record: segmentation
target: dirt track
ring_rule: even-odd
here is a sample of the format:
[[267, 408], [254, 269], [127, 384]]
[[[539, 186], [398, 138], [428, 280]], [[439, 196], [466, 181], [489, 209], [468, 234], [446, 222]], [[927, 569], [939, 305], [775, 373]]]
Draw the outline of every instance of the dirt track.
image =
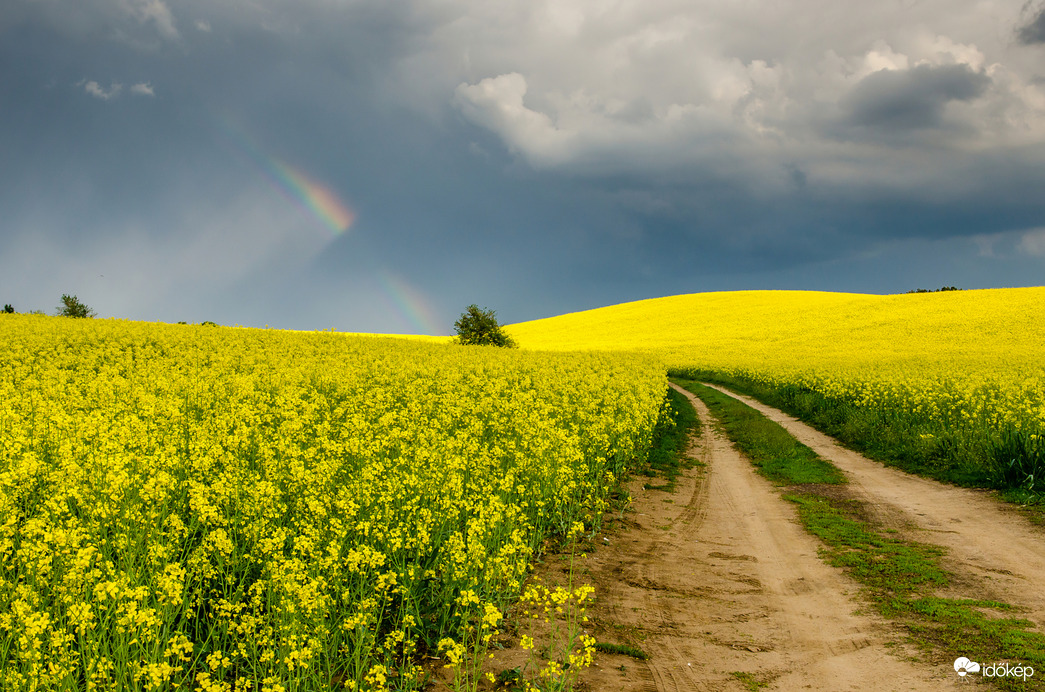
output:
[[786, 414], [749, 398], [715, 387], [759, 411], [785, 428], [797, 439], [840, 468], [850, 478], [849, 490], [876, 512], [878, 521], [894, 526], [917, 540], [943, 546], [949, 550], [944, 565], [960, 579], [954, 597], [985, 598], [1007, 602], [1027, 609], [1020, 615], [1039, 625], [1045, 624], [1045, 531], [1032, 525], [1015, 510], [1000, 503], [988, 492], [949, 486], [884, 466], [838, 444], [835, 440]]
[[[689, 395], [704, 424], [704, 435], [691, 452], [705, 465], [681, 475], [677, 494], [635, 488], [631, 525], [587, 560], [591, 580], [599, 591], [599, 605], [594, 613], [600, 641], [634, 641], [652, 657], [645, 663], [619, 655], [600, 655], [598, 665], [582, 676], [592, 690], [745, 690], [756, 682], [778, 690], [949, 690], [959, 683], [949, 661], [911, 661], [911, 652], [895, 644], [898, 636], [888, 623], [859, 609], [855, 583], [817, 557], [819, 541], [801, 529], [794, 509], [713, 426], [704, 403]], [[841, 447], [823, 435], [773, 409], [745, 400], [789, 429], [799, 439], [836, 464], [850, 477], [853, 489], [887, 525], [919, 540], [949, 547], [949, 568], [959, 575], [956, 588], [970, 591], [952, 594], [978, 598], [993, 597], [1029, 608], [1027, 616], [1036, 623], [1045, 611], [1045, 537], [1014, 512], [1000, 506], [983, 493], [945, 486], [883, 467]]]

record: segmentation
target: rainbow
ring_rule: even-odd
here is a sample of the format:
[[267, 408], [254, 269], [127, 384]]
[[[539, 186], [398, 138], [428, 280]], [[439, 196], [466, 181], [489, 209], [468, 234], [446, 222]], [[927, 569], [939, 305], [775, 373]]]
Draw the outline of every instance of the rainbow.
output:
[[438, 335], [440, 331], [436, 324], [433, 313], [422, 296], [403, 280], [387, 271], [378, 271], [377, 279], [387, 297], [391, 300], [397, 310], [416, 332], [429, 335]]
[[220, 120], [221, 130], [231, 144], [257, 166], [264, 176], [285, 196], [296, 203], [327, 229], [336, 237], [345, 232], [355, 220], [355, 213], [328, 187], [312, 178], [302, 171], [274, 156], [263, 152], [243, 130], [232, 123], [228, 117]]
[[331, 189], [309, 177], [301, 171], [277, 160], [273, 160], [273, 173], [281, 184], [281, 188], [297, 201], [336, 236], [345, 232], [352, 224], [355, 218], [354, 212], [345, 205]]
[[[245, 131], [228, 117], [220, 117], [218, 121], [222, 139], [239, 155], [245, 158], [286, 197], [296, 203], [336, 237], [344, 233], [355, 221], [355, 213], [330, 188], [277, 157], [263, 151]], [[423, 296], [403, 279], [385, 270], [377, 270], [376, 278], [382, 292], [393, 308], [417, 334], [438, 335], [442, 330], [437, 326], [439, 322]]]

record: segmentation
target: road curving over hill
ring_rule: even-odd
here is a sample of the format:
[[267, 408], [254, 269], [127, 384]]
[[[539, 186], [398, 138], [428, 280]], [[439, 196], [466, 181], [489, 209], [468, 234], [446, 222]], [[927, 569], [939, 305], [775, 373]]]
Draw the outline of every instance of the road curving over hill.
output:
[[842, 446], [832, 438], [779, 410], [715, 385], [707, 385], [741, 401], [785, 428], [791, 435], [842, 470], [849, 479], [848, 491], [874, 513], [876, 522], [896, 529], [907, 537], [947, 548], [942, 566], [956, 576], [948, 597], [998, 600], [1019, 607], [1020, 615], [1041, 628], [1045, 623], [1045, 530], [1032, 524], [1014, 508], [999, 501], [988, 491], [956, 487], [887, 467]]
[[633, 488], [634, 504], [627, 530], [607, 537], [609, 543], [587, 559], [585, 565], [599, 596], [592, 614], [599, 640], [637, 643], [650, 657], [645, 663], [619, 655], [600, 655], [597, 665], [582, 677], [592, 691], [640, 691], [780, 689], [907, 691], [938, 690], [956, 678], [949, 666], [910, 662], [887, 621], [865, 612], [858, 614], [857, 584], [818, 558], [819, 541], [799, 525], [795, 508], [713, 427], [707, 406], [685, 391], [703, 421], [704, 433], [689, 452], [703, 464], [680, 476], [676, 494]]

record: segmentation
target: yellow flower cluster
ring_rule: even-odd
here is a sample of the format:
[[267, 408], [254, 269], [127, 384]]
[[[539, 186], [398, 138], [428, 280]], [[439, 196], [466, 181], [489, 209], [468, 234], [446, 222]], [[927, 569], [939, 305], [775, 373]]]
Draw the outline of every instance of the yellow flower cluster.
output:
[[635, 351], [657, 354], [673, 369], [705, 369], [746, 376], [774, 384], [799, 384], [829, 396], [846, 398], [859, 405], [885, 407], [916, 414], [952, 429], [973, 425], [995, 429], [1010, 427], [1031, 432], [1045, 429], [1045, 288], [1019, 288], [885, 296], [795, 291], [751, 291], [693, 294], [635, 302], [509, 326], [506, 330], [525, 348], [555, 350]]
[[666, 386], [663, 363], [646, 356], [611, 354], [548, 354], [368, 337], [9, 315], [0, 317], [0, 690], [197, 690], [297, 692], [335, 687], [358, 690], [411, 689], [421, 686], [417, 657], [444, 650], [452, 663], [468, 655], [456, 643], [482, 644], [524, 579], [532, 557], [550, 533], [566, 536], [576, 525], [598, 521], [610, 485], [647, 447]]
[[[528, 667], [535, 662], [540, 685], [527, 679], [526, 690], [548, 690], [562, 692], [572, 690], [581, 670], [593, 664], [597, 641], [585, 629], [587, 606], [594, 600], [595, 588], [587, 583], [574, 588], [557, 586], [553, 589], [536, 580], [526, 587], [520, 597], [524, 627], [528, 632], [521, 635], [520, 646], [529, 653]], [[538, 636], [549, 641], [546, 650], [550, 657], [537, 661], [535, 640]], [[543, 637], [538, 634], [538, 629], [542, 630]], [[571, 565], [570, 584], [573, 575]]]

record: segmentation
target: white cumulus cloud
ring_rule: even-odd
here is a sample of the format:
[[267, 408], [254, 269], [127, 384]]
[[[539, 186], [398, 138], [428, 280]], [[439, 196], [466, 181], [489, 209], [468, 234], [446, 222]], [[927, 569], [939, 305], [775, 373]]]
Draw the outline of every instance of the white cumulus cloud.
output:
[[154, 96], [154, 89], [150, 83], [136, 83], [130, 87], [130, 91], [136, 94], [150, 96]]
[[108, 89], [102, 88], [98, 82], [92, 80], [85, 83], [81, 82], [86, 92], [91, 95], [102, 100], [109, 100], [119, 95], [122, 90], [122, 85], [112, 81]]
[[523, 101], [528, 88], [524, 75], [513, 72], [491, 78], [487, 78], [474, 85], [463, 83], [456, 88], [456, 100], [466, 117], [501, 136], [511, 150], [522, 154], [536, 163], [556, 163], [570, 157], [574, 134], [558, 128], [548, 115], [528, 108]]
[[153, 23], [158, 33], [164, 38], [170, 40], [177, 40], [179, 36], [171, 11], [162, 0], [124, 0], [124, 9], [143, 23]]

